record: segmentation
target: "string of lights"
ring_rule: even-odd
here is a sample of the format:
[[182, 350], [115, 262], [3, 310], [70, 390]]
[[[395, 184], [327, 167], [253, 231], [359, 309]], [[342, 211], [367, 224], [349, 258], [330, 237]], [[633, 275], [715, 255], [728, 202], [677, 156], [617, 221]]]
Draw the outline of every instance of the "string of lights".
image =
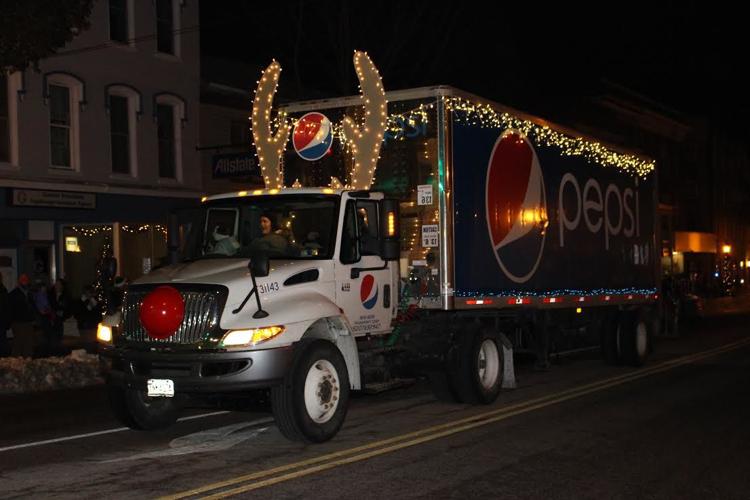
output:
[[482, 297], [538, 297], [561, 296], [578, 296], [582, 297], [603, 296], [640, 295], [652, 295], [657, 293], [657, 288], [642, 288], [632, 287], [630, 288], [601, 288], [588, 290], [578, 289], [565, 289], [545, 290], [540, 292], [525, 290], [518, 290], [504, 289], [500, 292], [495, 291], [469, 290], [455, 290], [455, 297], [467, 298]]
[[[153, 230], [160, 232], [162, 235], [166, 236], [167, 232], [167, 228], [160, 224], [151, 224], [129, 225], [124, 224], [119, 226], [124, 233], [133, 234], [144, 233]], [[71, 226], [68, 228], [77, 235], [88, 237], [92, 237], [101, 234], [109, 234], [112, 230], [112, 226], [106, 225], [100, 226]]]
[[[643, 178], [655, 171], [655, 161], [640, 158], [634, 155], [616, 152], [597, 142], [590, 141], [579, 137], [572, 137], [557, 131], [546, 125], [541, 125], [514, 116], [506, 112], [499, 112], [489, 104], [477, 103], [461, 97], [440, 97], [446, 109], [452, 112], [454, 121], [462, 125], [503, 130], [514, 129], [530, 139], [536, 144], [557, 149], [563, 156], [578, 156], [586, 158], [590, 162], [607, 168], [617, 168], [631, 175]], [[402, 141], [406, 139], [406, 135], [398, 133], [405, 122], [412, 127], [418, 124], [428, 124], [438, 101], [423, 103], [412, 109], [401, 113], [394, 113], [387, 116], [386, 129], [390, 132], [394, 140]], [[343, 123], [332, 125], [334, 137], [338, 138], [344, 146], [345, 151], [354, 153], [356, 146], [346, 135]], [[287, 126], [291, 128], [296, 125], [296, 121], [292, 119]], [[374, 150], [372, 157], [377, 160], [378, 156]], [[283, 122], [277, 121], [276, 128], [280, 127]], [[278, 120], [286, 120], [286, 117], [277, 117]], [[425, 148], [425, 158], [429, 157]]]

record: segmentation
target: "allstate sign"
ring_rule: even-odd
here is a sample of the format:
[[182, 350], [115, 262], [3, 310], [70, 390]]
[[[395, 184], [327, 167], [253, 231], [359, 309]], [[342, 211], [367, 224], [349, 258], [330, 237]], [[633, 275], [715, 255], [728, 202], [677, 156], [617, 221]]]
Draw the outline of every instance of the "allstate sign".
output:
[[212, 158], [212, 179], [222, 178], [247, 177], [260, 177], [261, 175], [257, 159], [252, 153], [234, 153], [232, 154], [226, 154], [214, 155]]

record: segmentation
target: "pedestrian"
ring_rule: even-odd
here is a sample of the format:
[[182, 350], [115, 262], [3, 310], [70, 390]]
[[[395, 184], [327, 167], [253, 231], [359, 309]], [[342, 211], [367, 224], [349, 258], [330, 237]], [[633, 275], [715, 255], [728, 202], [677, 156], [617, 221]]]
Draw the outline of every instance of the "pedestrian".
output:
[[42, 278], [37, 278], [34, 282], [32, 290], [35, 320], [38, 330], [41, 334], [40, 345], [36, 346], [37, 356], [43, 357], [50, 355], [50, 351], [53, 344], [52, 324], [54, 319], [54, 313], [50, 304], [49, 292], [46, 281]]
[[27, 274], [24, 273], [19, 276], [16, 289], [15, 287], [9, 294], [9, 302], [11, 310], [11, 327], [13, 334], [13, 347], [12, 352], [14, 356], [31, 357], [33, 353], [36, 342], [37, 331], [34, 323], [35, 317], [35, 306], [33, 301], [33, 297], [29, 288], [30, 280]]
[[89, 344], [95, 342], [96, 330], [98, 325], [102, 317], [102, 307], [98, 300], [96, 299], [93, 286], [89, 285], [84, 288], [80, 299], [76, 305], [76, 317], [80, 336], [84, 343]]
[[49, 298], [50, 305], [53, 313], [52, 326], [51, 347], [51, 354], [63, 354], [63, 347], [62, 343], [64, 332], [64, 322], [71, 316], [72, 312], [71, 300], [67, 291], [67, 285], [64, 279], [58, 278], [50, 291]]
[[11, 321], [11, 310], [9, 302], [9, 296], [8, 291], [3, 282], [3, 276], [0, 272], [0, 357], [10, 356], [10, 349], [7, 336], [7, 330], [10, 329]]
[[120, 311], [123, 301], [126, 281], [122, 276], [118, 276], [113, 280], [113, 285], [108, 295], [106, 315], [110, 315]]

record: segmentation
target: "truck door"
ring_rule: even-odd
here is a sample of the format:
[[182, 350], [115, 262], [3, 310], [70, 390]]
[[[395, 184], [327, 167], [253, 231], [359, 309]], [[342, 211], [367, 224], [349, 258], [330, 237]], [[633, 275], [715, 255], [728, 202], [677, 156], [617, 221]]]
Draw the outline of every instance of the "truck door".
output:
[[393, 290], [391, 264], [380, 258], [380, 228], [378, 200], [369, 198], [351, 198], [344, 193], [340, 243], [335, 261], [336, 301], [339, 307], [343, 309], [355, 335], [360, 335], [390, 331], [391, 326], [390, 322], [395, 291]]

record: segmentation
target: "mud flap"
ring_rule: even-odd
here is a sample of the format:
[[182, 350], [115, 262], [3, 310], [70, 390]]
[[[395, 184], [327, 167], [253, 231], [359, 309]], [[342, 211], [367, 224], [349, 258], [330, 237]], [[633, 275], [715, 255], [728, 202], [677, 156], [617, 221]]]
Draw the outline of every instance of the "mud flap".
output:
[[504, 389], [513, 389], [517, 388], [517, 383], [515, 375], [513, 355], [513, 348], [512, 344], [506, 336], [502, 333], [499, 333], [499, 338], [502, 345], [503, 353], [503, 378], [501, 387]]

